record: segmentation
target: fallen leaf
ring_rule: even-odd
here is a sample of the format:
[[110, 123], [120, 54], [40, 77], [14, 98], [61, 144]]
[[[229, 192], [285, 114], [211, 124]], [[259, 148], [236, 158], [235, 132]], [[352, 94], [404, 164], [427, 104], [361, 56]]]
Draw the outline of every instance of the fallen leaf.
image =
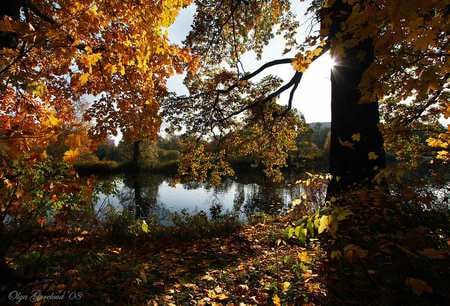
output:
[[286, 293], [289, 289], [291, 285], [290, 282], [286, 282], [288, 281], [284, 282], [283, 281], [282, 288], [283, 293]]
[[309, 262], [311, 262], [311, 258], [306, 251], [301, 251], [303, 252], [298, 252], [298, 257], [301, 262], [311, 263]]
[[278, 295], [276, 294], [275, 294], [272, 299], [273, 304], [276, 306], [281, 306], [281, 301]]
[[213, 281], [214, 279], [211, 275], [208, 274], [204, 275], [202, 278], [201, 276], [201, 280], [209, 281]]

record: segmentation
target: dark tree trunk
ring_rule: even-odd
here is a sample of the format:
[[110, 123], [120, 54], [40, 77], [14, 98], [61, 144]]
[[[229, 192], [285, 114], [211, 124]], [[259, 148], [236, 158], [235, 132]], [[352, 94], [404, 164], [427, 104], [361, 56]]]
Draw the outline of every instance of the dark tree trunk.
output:
[[[345, 50], [345, 54], [337, 59], [338, 63], [331, 71], [331, 115], [332, 113], [330, 152], [330, 171], [333, 177], [328, 189], [328, 195], [336, 194], [354, 184], [369, 182], [379, 170], [385, 167], [385, 155], [382, 136], [378, 127], [379, 119], [378, 101], [360, 101], [361, 94], [358, 87], [364, 73], [374, 60], [373, 44], [370, 38], [355, 47]], [[333, 10], [338, 13], [333, 20], [330, 36], [332, 42], [335, 35], [339, 32], [340, 22], [347, 17], [345, 12], [351, 9], [338, 0]], [[343, 33], [344, 37], [351, 39], [351, 33]]]
[[142, 188], [138, 174], [132, 178], [133, 183], [135, 206], [135, 217], [139, 219], [140, 218], [144, 218], [148, 216], [145, 214], [144, 203], [142, 195]]
[[133, 165], [137, 167], [139, 162], [141, 158], [140, 146], [141, 142], [140, 140], [133, 142], [133, 154], [132, 159]]

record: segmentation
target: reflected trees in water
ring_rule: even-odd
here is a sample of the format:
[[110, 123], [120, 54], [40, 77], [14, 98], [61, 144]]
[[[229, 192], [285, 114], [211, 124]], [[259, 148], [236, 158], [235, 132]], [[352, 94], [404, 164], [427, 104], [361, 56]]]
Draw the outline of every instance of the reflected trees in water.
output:
[[[141, 174], [129, 174], [109, 180], [108, 182], [102, 181], [98, 182], [98, 192], [103, 193], [102, 201], [109, 200], [109, 196], [115, 197], [108, 206], [129, 214], [137, 219], [147, 219], [151, 218], [160, 223], [169, 220], [170, 214], [184, 208], [189, 213], [207, 213], [211, 218], [215, 218], [226, 213], [234, 214], [245, 219], [256, 213], [262, 213], [270, 215], [277, 215], [285, 211], [292, 199], [299, 197], [302, 188], [295, 184], [275, 184], [269, 180], [253, 180], [249, 177], [228, 178], [223, 180], [220, 185], [213, 185], [209, 183], [193, 183], [189, 182], [170, 186], [171, 178], [166, 176], [140, 173]], [[202, 207], [201, 211], [196, 210], [198, 206]], [[104, 207], [97, 207], [97, 210], [104, 209]], [[110, 187], [105, 188], [108, 183]], [[173, 198], [167, 199], [168, 196]]]

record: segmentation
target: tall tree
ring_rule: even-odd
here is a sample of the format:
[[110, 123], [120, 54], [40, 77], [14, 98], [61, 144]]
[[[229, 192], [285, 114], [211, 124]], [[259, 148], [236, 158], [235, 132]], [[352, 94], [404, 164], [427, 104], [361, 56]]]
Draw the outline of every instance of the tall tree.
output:
[[[43, 148], [62, 126], [69, 126], [75, 118], [76, 105], [82, 96], [90, 95], [93, 101], [83, 115], [83, 121], [88, 122], [90, 138], [102, 139], [109, 135], [116, 135], [119, 128], [130, 142], [147, 137], [155, 138], [160, 124], [158, 100], [166, 93], [166, 79], [177, 71], [181, 72], [190, 58], [189, 50], [169, 44], [167, 28], [174, 20], [180, 8], [189, 4], [190, 0], [165, 1], [140, 3], [133, 1], [27, 1], [15, 0], [2, 7], [0, 25], [0, 46], [2, 54], [0, 61], [1, 115], [0, 135], [5, 143], [21, 150], [28, 146]], [[79, 154], [82, 149], [72, 146], [66, 160], [71, 160]]]
[[[242, 144], [245, 138], [247, 151], [260, 152], [277, 170], [284, 165], [284, 155], [272, 148], [291, 149], [291, 140], [294, 135], [272, 127], [280, 121], [287, 122], [292, 116], [291, 108], [295, 92], [304, 72], [313, 61], [329, 50], [338, 64], [332, 71], [332, 135], [330, 155], [333, 178], [330, 193], [353, 183], [370, 180], [384, 167], [385, 161], [382, 136], [380, 132], [378, 103], [383, 103], [386, 97], [396, 97], [400, 104], [409, 104], [408, 111], [400, 111], [395, 121], [407, 128], [433, 110], [435, 116], [446, 114], [448, 105], [446, 95], [449, 74], [448, 51], [449, 7], [446, 1], [341, 0], [311, 1], [307, 3], [309, 15], [304, 20], [296, 20], [288, 0], [243, 1], [239, 0], [221, 1], [199, 1], [193, 28], [185, 43], [203, 57], [199, 75], [189, 75], [185, 83], [190, 90], [190, 96], [171, 98], [165, 105], [165, 112], [175, 127], [187, 126], [187, 133], [197, 139], [211, 136], [223, 140], [221, 155], [215, 155], [219, 159], [237, 147], [229, 144]], [[286, 52], [295, 56], [269, 62], [250, 73], [244, 72], [240, 58], [245, 52], [254, 51], [258, 59], [275, 32], [286, 39]], [[257, 75], [273, 66], [291, 64], [295, 70], [286, 85], [271, 76], [258, 81], [253, 81]], [[296, 32], [300, 22], [308, 24], [308, 17], [313, 31], [302, 41], [297, 41]], [[250, 126], [259, 120], [263, 123], [252, 137], [235, 132], [245, 126]], [[283, 92], [290, 90], [288, 104], [284, 107], [274, 104], [274, 100]], [[199, 158], [206, 155], [210, 162], [213, 158], [204, 153], [195, 159], [187, 159], [196, 169], [200, 165], [213, 168], [212, 163], [202, 163]], [[448, 136], [440, 135], [438, 141], [429, 141], [445, 149], [448, 145]], [[270, 139], [270, 145], [261, 145], [261, 138]], [[442, 150], [439, 156], [448, 156], [448, 151]], [[295, 124], [291, 131], [298, 132]]]
[[[360, 101], [361, 95], [359, 87], [364, 73], [374, 62], [375, 58], [374, 53], [373, 38], [369, 36], [364, 40], [358, 41], [356, 45], [348, 48], [344, 47], [355, 37], [354, 33], [343, 29], [346, 20], [351, 16], [352, 6], [344, 1], [337, 0], [330, 8], [324, 8], [322, 14], [332, 19], [330, 28], [325, 30], [332, 45], [336, 46], [342, 43], [344, 51], [337, 57], [339, 62], [331, 71], [331, 114], [330, 171], [333, 176], [328, 190], [329, 194], [337, 193], [340, 189], [348, 187], [353, 183], [360, 183], [365, 180], [370, 181], [378, 171], [385, 167], [385, 155], [382, 136], [378, 127], [379, 119], [378, 101]], [[337, 35], [342, 36], [340, 40]]]
[[[42, 207], [60, 197], [81, 193], [76, 180], [64, 181], [60, 175], [48, 176], [38, 185], [36, 177], [47, 175], [48, 167], [40, 167], [49, 159], [46, 153], [47, 144], [58, 141], [58, 135], [67, 135], [66, 142], [68, 148], [63, 159], [71, 164], [83, 151], [92, 149], [91, 140], [98, 141], [121, 130], [128, 141], [138, 141], [146, 136], [155, 139], [160, 126], [159, 99], [166, 94], [166, 82], [168, 77], [183, 70], [191, 58], [189, 50], [170, 44], [168, 39], [167, 28], [174, 20], [181, 8], [189, 4], [191, 0], [145, 1], [128, 0], [124, 1], [109, 0], [104, 1], [78, 0], [74, 1], [11, 0], [3, 1], [0, 7], [0, 165], [0, 239], [5, 242], [5, 218], [9, 216], [9, 225], [34, 220], [42, 223], [43, 218], [37, 218], [36, 207]], [[81, 98], [87, 96], [93, 100], [88, 109], [79, 117], [77, 111]], [[0, 269], [4, 268], [3, 256], [6, 246], [6, 242], [0, 251]], [[40, 211], [45, 218], [48, 211]], [[37, 187], [40, 193], [36, 197]]]

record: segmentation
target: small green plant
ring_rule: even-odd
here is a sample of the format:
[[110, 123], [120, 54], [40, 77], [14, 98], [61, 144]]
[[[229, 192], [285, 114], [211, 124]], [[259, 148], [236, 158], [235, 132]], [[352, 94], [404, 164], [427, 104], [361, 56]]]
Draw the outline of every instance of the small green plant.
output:
[[140, 219], [136, 219], [134, 215], [126, 211], [119, 213], [113, 210], [107, 211], [106, 220], [104, 225], [108, 234], [112, 239], [114, 241], [123, 242], [128, 241], [142, 235], [146, 235], [150, 233], [151, 226], [152, 222], [148, 220]]
[[314, 238], [323, 233], [326, 232], [330, 233], [333, 237], [335, 236], [340, 222], [345, 220], [352, 214], [350, 210], [342, 207], [336, 207], [332, 208], [325, 208], [318, 211], [312, 215], [307, 215], [297, 221], [291, 226], [286, 227], [284, 234], [286, 239], [296, 238], [300, 244], [304, 245], [308, 242], [310, 238]]

